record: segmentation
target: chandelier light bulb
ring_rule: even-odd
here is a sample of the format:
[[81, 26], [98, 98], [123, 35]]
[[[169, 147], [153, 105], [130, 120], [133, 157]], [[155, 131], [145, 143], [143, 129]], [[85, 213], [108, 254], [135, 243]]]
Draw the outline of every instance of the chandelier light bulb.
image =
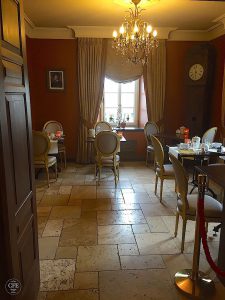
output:
[[151, 33], [152, 31], [152, 26], [150, 25], [148, 25], [146, 29], [147, 33]]
[[155, 29], [153, 32], [153, 37], [156, 37], [157, 35], [157, 31]]
[[122, 25], [119, 30], [120, 34], [124, 34], [125, 30], [123, 25]]
[[140, 30], [139, 29], [136, 23], [135, 24], [134, 29], [134, 33], [136, 33]]
[[116, 30], [114, 30], [113, 33], [113, 37], [116, 38], [117, 38], [118, 34]]

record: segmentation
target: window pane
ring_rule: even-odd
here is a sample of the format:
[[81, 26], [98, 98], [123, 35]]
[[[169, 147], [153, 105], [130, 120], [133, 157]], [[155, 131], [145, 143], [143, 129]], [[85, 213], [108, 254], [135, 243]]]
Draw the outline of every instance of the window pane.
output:
[[121, 103], [122, 107], [134, 107], [135, 101], [135, 94], [133, 93], [125, 93], [121, 94]]
[[121, 84], [121, 92], [134, 92], [135, 90], [135, 81], [131, 81], [133, 82], [125, 83], [126, 84]]
[[106, 108], [105, 111], [104, 120], [111, 123], [115, 123], [116, 121], [117, 113], [117, 109], [113, 108], [114, 109], [110, 108]]
[[105, 78], [104, 88], [105, 92], [118, 92], [119, 87], [119, 83], [113, 81], [109, 79]]
[[[134, 109], [132, 108], [122, 108], [122, 118], [126, 120], [128, 122], [134, 122]], [[129, 120], [129, 121], [127, 120], [128, 118]]]
[[104, 100], [105, 107], [117, 107], [118, 105], [118, 94], [116, 93], [105, 93]]

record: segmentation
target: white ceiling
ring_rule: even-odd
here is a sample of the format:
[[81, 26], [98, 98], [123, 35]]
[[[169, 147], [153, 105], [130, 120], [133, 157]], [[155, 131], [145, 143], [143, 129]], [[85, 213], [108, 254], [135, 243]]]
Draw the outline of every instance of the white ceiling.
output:
[[[125, 13], [131, 5], [129, 0], [62, 0], [24, 0], [25, 13], [37, 27], [50, 27], [85, 26], [120, 26], [123, 20]], [[207, 30], [215, 24], [215, 19], [221, 18], [225, 13], [225, 1], [206, 1], [184, 0], [141, 0], [145, 2], [140, 5], [146, 9], [142, 14], [144, 19], [156, 27], [174, 27], [185, 30]]]

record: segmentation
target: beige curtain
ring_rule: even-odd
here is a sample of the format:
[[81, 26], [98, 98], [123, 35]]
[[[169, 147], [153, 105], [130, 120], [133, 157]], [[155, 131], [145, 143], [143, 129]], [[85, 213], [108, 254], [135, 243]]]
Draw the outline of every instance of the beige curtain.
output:
[[144, 67], [143, 75], [144, 77], [144, 82], [146, 97], [146, 104], [147, 108], [148, 120], [155, 122], [159, 126], [161, 131], [163, 130], [164, 105], [165, 96], [166, 78], [166, 45], [165, 40], [159, 40], [159, 47], [153, 50], [150, 55], [148, 63]]
[[78, 140], [78, 146], [77, 161], [80, 163], [86, 163], [90, 161], [90, 150], [88, 146], [87, 139], [88, 129], [93, 127], [97, 120], [98, 115], [103, 94], [105, 72], [106, 50], [106, 39], [88, 38], [78, 38], [78, 72], [79, 92], [80, 114], [80, 128]]
[[142, 64], [132, 64], [134, 63], [128, 61], [127, 58], [117, 54], [115, 50], [112, 47], [112, 39], [108, 39], [107, 52], [106, 66], [105, 73], [106, 77], [111, 79], [112, 80], [118, 82], [127, 82], [135, 80], [141, 77], [143, 73], [143, 68]]
[[225, 138], [225, 68], [224, 66], [224, 70], [223, 85], [222, 100], [221, 118], [221, 136], [223, 142]]

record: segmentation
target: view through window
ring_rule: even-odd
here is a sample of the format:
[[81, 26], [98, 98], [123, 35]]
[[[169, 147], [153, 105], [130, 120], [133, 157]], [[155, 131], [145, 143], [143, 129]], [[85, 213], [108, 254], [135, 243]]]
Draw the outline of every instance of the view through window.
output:
[[104, 91], [104, 104], [103, 106], [104, 120], [114, 125], [118, 125], [118, 123], [125, 121], [127, 125], [133, 125], [133, 126], [137, 125], [138, 100], [139, 90], [139, 80], [134, 81], [126, 83], [118, 83], [107, 78], [105, 78]]

